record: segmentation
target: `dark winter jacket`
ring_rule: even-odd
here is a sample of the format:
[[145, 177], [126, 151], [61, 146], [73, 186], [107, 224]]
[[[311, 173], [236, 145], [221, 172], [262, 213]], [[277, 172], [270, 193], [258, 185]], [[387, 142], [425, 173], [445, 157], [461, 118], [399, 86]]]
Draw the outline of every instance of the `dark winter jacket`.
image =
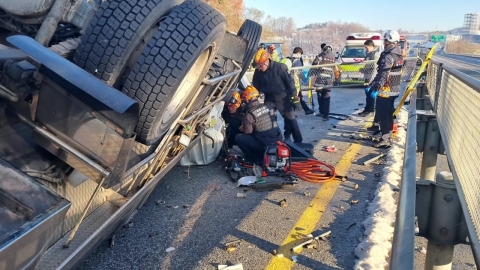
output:
[[[401, 76], [401, 70], [403, 66], [403, 59], [402, 52], [400, 46], [392, 46], [394, 47], [387, 48], [382, 52], [378, 61], [377, 62], [377, 73], [373, 81], [369, 85], [371, 89], [378, 90], [380, 95], [395, 96], [399, 95], [400, 90]], [[389, 88], [389, 90], [385, 90], [384, 86]]]
[[266, 71], [264, 72], [260, 70], [255, 70], [253, 77], [252, 84], [257, 90], [265, 94], [265, 99], [272, 99], [268, 97], [277, 96], [282, 96], [291, 97], [295, 95], [296, 91], [295, 84], [293, 79], [288, 70], [287, 66], [284, 64], [269, 60], [270, 63]]

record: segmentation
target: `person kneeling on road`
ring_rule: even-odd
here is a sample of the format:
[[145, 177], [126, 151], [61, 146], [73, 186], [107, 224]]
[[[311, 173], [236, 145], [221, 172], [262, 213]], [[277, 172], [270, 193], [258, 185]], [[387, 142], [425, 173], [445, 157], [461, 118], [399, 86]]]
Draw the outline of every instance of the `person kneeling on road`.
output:
[[403, 66], [403, 58], [401, 49], [397, 44], [401, 38], [397, 31], [387, 30], [383, 35], [385, 49], [381, 54], [377, 63], [378, 71], [374, 79], [369, 86], [372, 98], [376, 98], [377, 107], [376, 114], [379, 120], [381, 137], [377, 138], [378, 143], [374, 146], [378, 148], [390, 147], [393, 130], [394, 120], [393, 114], [395, 110], [394, 103], [396, 98], [399, 96], [401, 80], [401, 70]]
[[270, 54], [266, 51], [260, 48], [255, 55], [255, 60], [257, 67], [254, 73], [252, 82], [253, 86], [261, 92], [265, 94], [265, 103], [268, 107], [279, 111], [284, 120], [284, 134], [285, 140], [289, 140], [292, 135], [295, 143], [301, 143], [303, 139], [296, 118], [293, 108], [294, 103], [298, 104], [299, 98], [296, 94], [296, 90], [294, 81], [292, 77], [289, 73], [286, 65], [274, 61], [270, 59]]
[[226, 124], [226, 137], [228, 144], [228, 148], [232, 148], [234, 144], [236, 146], [235, 139], [236, 135], [242, 133], [240, 130], [242, 123], [243, 114], [241, 106], [242, 102], [239, 92], [234, 92], [229, 102], [225, 103], [225, 105], [221, 115], [224, 120]]
[[266, 105], [261, 103], [258, 100], [260, 92], [252, 86], [248, 86], [242, 94], [242, 100], [246, 105], [241, 129], [244, 134], [238, 134], [235, 139], [236, 143], [243, 153], [246, 159], [256, 164], [261, 164], [262, 159], [266, 146], [274, 144], [278, 141], [282, 141], [283, 137], [280, 129], [271, 110]]

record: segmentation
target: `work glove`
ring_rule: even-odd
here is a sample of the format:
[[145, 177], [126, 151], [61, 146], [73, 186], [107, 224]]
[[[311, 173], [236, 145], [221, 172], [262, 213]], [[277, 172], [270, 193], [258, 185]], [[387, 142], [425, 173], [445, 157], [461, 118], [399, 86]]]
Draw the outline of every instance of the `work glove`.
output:
[[369, 90], [370, 92], [370, 87], [366, 87], [365, 90], [365, 91], [368, 95]]
[[371, 97], [375, 99], [376, 97], [377, 99], [378, 94], [378, 90], [374, 90], [373, 92], [372, 90]]
[[302, 109], [300, 102], [300, 101], [299, 97], [294, 97], [292, 96], [290, 100], [291, 100], [291, 103], [294, 109], [294, 110], [299, 111]]

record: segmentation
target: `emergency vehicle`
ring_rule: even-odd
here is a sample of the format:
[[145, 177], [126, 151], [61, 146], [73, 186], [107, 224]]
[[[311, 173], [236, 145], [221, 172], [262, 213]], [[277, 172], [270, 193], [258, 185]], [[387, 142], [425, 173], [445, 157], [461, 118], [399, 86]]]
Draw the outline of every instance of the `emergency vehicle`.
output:
[[366, 51], [364, 47], [364, 42], [369, 39], [373, 40], [375, 48], [380, 48], [380, 51], [383, 51], [383, 41], [381, 37], [381, 33], [351, 33], [346, 39], [345, 47], [343, 49], [337, 61], [340, 63], [352, 63], [363, 62], [366, 55]]
[[405, 35], [400, 35], [400, 40], [399, 45], [401, 48], [402, 53], [403, 57], [407, 57], [409, 49], [409, 44], [407, 40]]

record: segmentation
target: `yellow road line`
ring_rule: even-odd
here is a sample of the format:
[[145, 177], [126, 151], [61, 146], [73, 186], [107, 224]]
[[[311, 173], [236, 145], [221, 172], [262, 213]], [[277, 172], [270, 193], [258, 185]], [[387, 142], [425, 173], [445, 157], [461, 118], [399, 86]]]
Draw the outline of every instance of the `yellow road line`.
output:
[[[289, 257], [287, 253], [289, 252], [291, 247], [287, 245], [302, 237], [304, 235], [310, 234], [315, 228], [322, 216], [330, 201], [335, 193], [341, 182], [339, 181], [329, 181], [321, 186], [316, 195], [288, 235], [288, 237], [283, 241], [282, 246], [277, 253], [284, 254], [284, 257], [274, 256], [267, 266], [265, 270], [276, 270], [291, 269], [294, 263]], [[353, 143], [348, 149], [337, 165], [336, 168], [337, 175], [346, 175], [351, 165], [354, 158], [361, 148], [361, 145]], [[302, 249], [298, 249], [295, 253], [300, 253]]]

